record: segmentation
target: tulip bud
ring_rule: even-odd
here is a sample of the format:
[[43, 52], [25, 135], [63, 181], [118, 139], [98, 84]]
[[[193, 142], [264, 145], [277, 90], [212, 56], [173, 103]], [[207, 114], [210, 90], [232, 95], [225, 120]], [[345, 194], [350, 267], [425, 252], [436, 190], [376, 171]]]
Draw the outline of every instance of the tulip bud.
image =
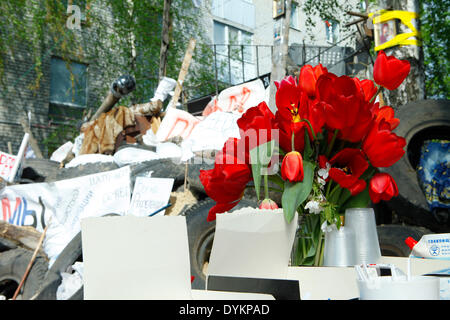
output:
[[277, 209], [279, 208], [277, 204], [273, 200], [265, 198], [261, 203], [259, 207], [259, 209], [265, 209], [272, 210]]
[[292, 151], [287, 153], [284, 158], [282, 162], [281, 169], [281, 174], [283, 179], [292, 182], [303, 181], [304, 176], [303, 165], [303, 161], [302, 157], [300, 153], [296, 151]]
[[381, 200], [387, 201], [399, 194], [398, 188], [396, 183], [394, 179], [387, 173], [377, 173], [371, 178], [369, 185], [369, 194], [371, 199], [374, 203], [378, 203]]

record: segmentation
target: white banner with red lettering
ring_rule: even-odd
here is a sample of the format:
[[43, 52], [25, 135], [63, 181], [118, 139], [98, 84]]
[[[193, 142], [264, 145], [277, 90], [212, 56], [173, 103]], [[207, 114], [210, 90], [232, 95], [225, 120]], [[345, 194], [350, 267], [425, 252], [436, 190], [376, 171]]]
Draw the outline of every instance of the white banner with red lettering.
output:
[[203, 113], [204, 117], [216, 111], [229, 112], [238, 114], [242, 114], [250, 108], [256, 106], [260, 103], [267, 100], [267, 92], [261, 79], [256, 79], [256, 80], [245, 83], [225, 89], [207, 105]]
[[130, 167], [126, 166], [119, 169], [48, 183], [19, 184], [5, 187], [0, 191], [1, 207], [0, 219], [12, 224], [20, 226], [31, 226], [42, 232], [47, 224], [49, 225], [43, 246], [46, 253], [52, 263], [69, 242], [80, 230], [80, 220], [85, 217], [100, 216], [111, 213], [122, 215], [127, 213], [131, 197], [130, 184]]

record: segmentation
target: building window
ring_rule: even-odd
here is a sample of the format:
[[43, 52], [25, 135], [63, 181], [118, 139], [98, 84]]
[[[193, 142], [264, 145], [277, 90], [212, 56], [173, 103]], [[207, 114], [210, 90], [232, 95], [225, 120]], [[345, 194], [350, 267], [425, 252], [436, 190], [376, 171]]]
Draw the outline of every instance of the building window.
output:
[[291, 4], [291, 8], [290, 23], [290, 27], [298, 30], [299, 28], [300, 30], [299, 17], [299, 4], [293, 1]]
[[[228, 45], [232, 45], [230, 47], [232, 51], [240, 52], [241, 48], [240, 46], [242, 45], [244, 60], [250, 62], [252, 61], [253, 53], [252, 46], [252, 42], [253, 34], [235, 27], [231, 26], [215, 21], [214, 22], [214, 42], [216, 45], [216, 49], [218, 53], [228, 55]], [[242, 53], [241, 55], [237, 54], [238, 59], [241, 59]]]
[[68, 120], [64, 118], [74, 118], [79, 119], [87, 104], [87, 65], [73, 62], [67, 62], [57, 57], [52, 57], [51, 61], [50, 80], [50, 106], [49, 115], [56, 120]]
[[330, 21], [325, 21], [326, 39], [328, 43], [335, 44], [339, 41], [339, 25], [337, 21], [329, 20]]

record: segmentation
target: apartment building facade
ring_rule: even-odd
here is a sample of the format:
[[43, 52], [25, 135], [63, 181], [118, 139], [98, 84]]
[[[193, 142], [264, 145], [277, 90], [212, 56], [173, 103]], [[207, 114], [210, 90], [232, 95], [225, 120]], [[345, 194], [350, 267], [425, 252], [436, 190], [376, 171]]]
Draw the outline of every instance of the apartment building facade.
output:
[[[204, 27], [210, 38], [216, 56], [219, 80], [231, 84], [241, 83], [271, 72], [273, 47], [275, 41], [280, 38], [281, 21], [280, 14], [277, 18], [276, 5], [281, 1], [267, 0], [206, 0], [198, 2], [198, 7], [202, 12], [204, 19]], [[305, 13], [302, 9], [300, 1], [292, 0], [290, 15], [289, 42], [289, 55], [293, 63], [299, 66], [305, 63], [313, 64], [322, 63], [330, 67], [332, 71], [338, 74], [346, 74], [344, 56], [356, 48], [355, 39], [355, 29], [344, 28], [345, 21], [352, 19], [343, 12], [336, 14], [342, 17], [341, 21], [327, 21], [317, 17], [310, 17], [314, 24], [308, 27], [308, 20]], [[365, 1], [353, 0], [345, 2], [356, 11], [365, 9]]]

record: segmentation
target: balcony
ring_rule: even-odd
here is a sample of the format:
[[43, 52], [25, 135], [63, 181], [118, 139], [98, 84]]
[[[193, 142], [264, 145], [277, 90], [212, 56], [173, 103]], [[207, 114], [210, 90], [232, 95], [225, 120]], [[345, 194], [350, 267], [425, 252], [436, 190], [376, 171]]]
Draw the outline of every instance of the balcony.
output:
[[244, 0], [212, 0], [212, 14], [217, 17], [223, 19], [237, 23], [251, 29], [255, 29], [255, 9], [254, 4]]

